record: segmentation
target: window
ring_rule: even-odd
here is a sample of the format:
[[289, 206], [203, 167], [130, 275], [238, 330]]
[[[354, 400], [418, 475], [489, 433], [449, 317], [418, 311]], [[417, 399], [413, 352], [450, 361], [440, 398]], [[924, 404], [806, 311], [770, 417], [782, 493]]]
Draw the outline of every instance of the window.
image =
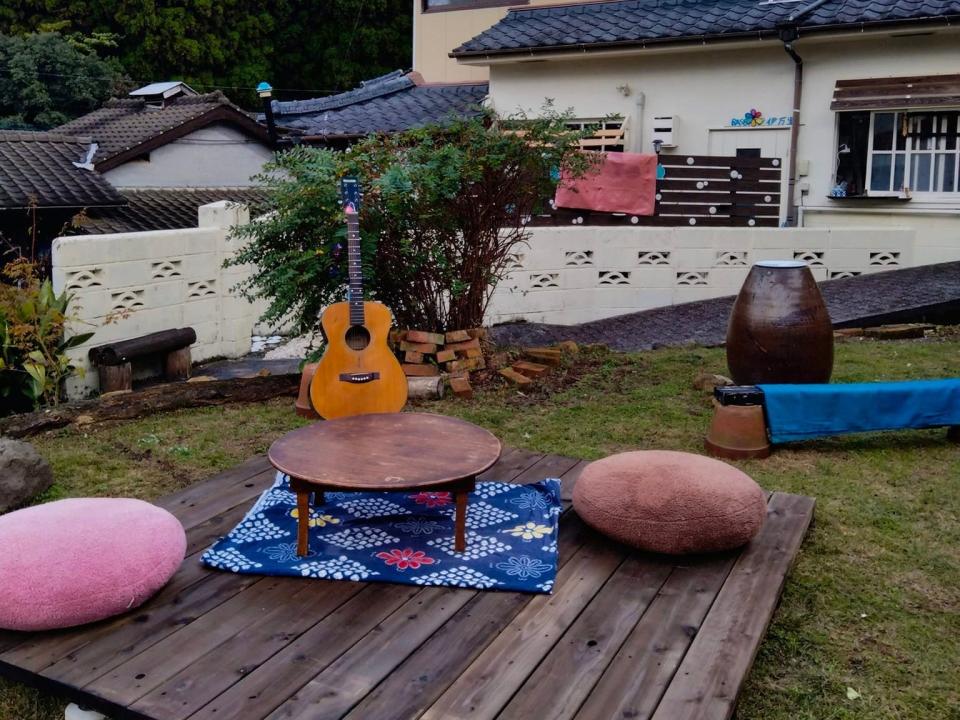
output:
[[591, 136], [581, 139], [580, 143], [581, 149], [606, 152], [623, 152], [624, 148], [626, 124], [626, 119], [607, 120], [599, 119], [576, 119], [566, 123], [567, 127], [577, 131], [586, 130], [592, 132]]
[[866, 181], [869, 194], [901, 193], [907, 189], [912, 193], [955, 193], [960, 191], [960, 124], [960, 110], [916, 112], [908, 111], [886, 112], [871, 112], [869, 124]]
[[422, 8], [423, 12], [429, 12], [459, 10], [465, 10], [477, 8], [512, 6], [528, 4], [529, 0], [422, 0]]

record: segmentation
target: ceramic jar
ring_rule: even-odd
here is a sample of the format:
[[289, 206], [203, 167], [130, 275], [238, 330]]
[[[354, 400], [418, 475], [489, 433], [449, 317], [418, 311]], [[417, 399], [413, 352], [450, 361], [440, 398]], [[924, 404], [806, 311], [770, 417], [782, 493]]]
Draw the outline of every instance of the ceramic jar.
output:
[[727, 332], [726, 347], [727, 359], [732, 378], [737, 384], [750, 385], [765, 383], [825, 383], [829, 381], [833, 365], [833, 328], [826, 306], [809, 267], [802, 261], [761, 261], [752, 267], [734, 304]]

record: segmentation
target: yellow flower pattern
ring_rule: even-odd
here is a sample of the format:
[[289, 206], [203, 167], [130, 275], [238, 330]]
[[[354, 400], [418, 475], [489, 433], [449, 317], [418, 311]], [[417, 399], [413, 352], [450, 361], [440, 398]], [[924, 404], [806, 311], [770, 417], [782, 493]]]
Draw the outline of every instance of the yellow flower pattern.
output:
[[[329, 524], [339, 524], [340, 520], [328, 514], [323, 515], [311, 514], [309, 522], [309, 527], [324, 527]], [[294, 508], [290, 513], [290, 516], [295, 519], [299, 518], [298, 509]]]
[[535, 539], [540, 539], [552, 533], [552, 528], [548, 526], [536, 523], [531, 521], [517, 526], [511, 529], [504, 531], [515, 537], [519, 537], [525, 541], [529, 541]]

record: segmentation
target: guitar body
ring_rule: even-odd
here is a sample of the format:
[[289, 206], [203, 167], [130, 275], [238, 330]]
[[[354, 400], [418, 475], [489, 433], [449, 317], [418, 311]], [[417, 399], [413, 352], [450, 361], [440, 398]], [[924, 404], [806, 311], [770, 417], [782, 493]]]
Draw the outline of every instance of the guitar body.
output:
[[350, 315], [350, 302], [340, 302], [327, 307], [322, 317], [321, 323], [327, 346], [310, 384], [310, 398], [315, 410], [326, 420], [361, 414], [399, 412], [405, 405], [407, 398], [407, 380], [399, 362], [389, 348], [388, 337], [392, 322], [390, 310], [384, 305], [376, 302], [363, 302], [363, 325], [352, 325]]

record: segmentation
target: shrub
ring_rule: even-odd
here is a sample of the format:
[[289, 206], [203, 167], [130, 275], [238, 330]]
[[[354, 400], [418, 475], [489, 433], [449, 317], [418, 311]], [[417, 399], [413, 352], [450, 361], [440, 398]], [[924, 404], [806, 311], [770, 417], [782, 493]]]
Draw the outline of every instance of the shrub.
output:
[[1, 414], [34, 408], [42, 404], [55, 404], [59, 402], [63, 381], [75, 370], [66, 355], [67, 350], [88, 340], [93, 333], [78, 334], [64, 341], [64, 325], [68, 319], [67, 308], [71, 297], [66, 292], [56, 295], [49, 280], [40, 281], [36, 264], [21, 259], [8, 263], [3, 269], [0, 281], [0, 401]]
[[392, 309], [400, 326], [439, 331], [480, 326], [494, 285], [501, 279], [516, 248], [528, 237], [526, 222], [553, 193], [560, 175], [577, 177], [588, 171], [592, 160], [578, 149], [582, 132], [566, 128], [567, 117], [547, 109], [540, 119], [483, 117], [366, 139], [345, 153], [300, 147], [280, 155], [262, 178], [269, 190], [271, 214], [234, 232], [248, 242], [231, 264], [253, 264], [257, 270], [240, 288], [249, 299], [266, 298], [269, 302], [264, 321], [292, 320], [301, 333], [315, 330], [322, 307], [344, 298], [346, 273], [345, 231], [338, 196], [338, 178], [356, 174], [365, 190], [360, 209], [361, 244], [366, 288], [370, 295]]

